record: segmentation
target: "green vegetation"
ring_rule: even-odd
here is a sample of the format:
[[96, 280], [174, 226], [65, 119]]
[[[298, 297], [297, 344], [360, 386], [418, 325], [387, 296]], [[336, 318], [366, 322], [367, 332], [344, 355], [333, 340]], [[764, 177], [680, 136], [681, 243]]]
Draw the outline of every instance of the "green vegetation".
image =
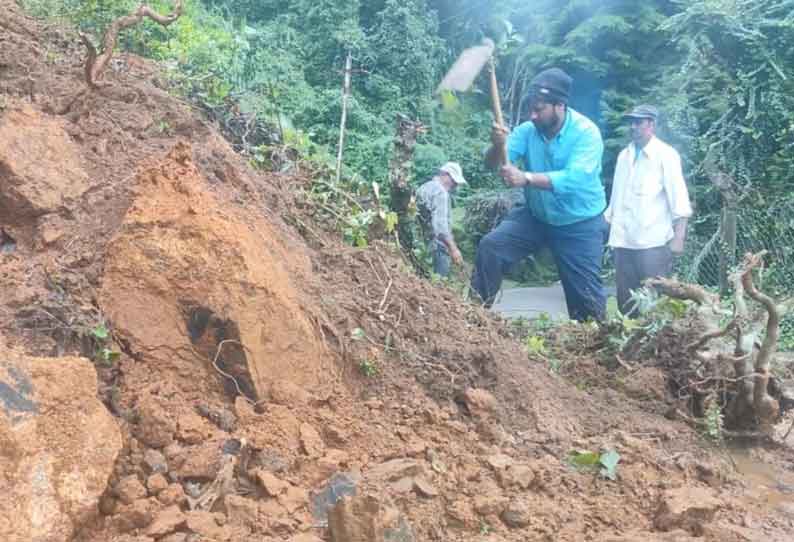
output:
[[[536, 71], [554, 65], [567, 69], [576, 79], [572, 106], [596, 120], [605, 138], [604, 181], [608, 186], [617, 152], [627, 141], [621, 114], [636, 102], [654, 102], [664, 111], [662, 134], [681, 151], [697, 212], [691, 228], [690, 252], [678, 262], [681, 273], [692, 272], [700, 283], [717, 286], [715, 253], [698, 254], [717, 229], [723, 199], [713, 180], [723, 177], [742, 201], [738, 248], [727, 259], [734, 263], [745, 250], [770, 249], [781, 291], [794, 269], [794, 226], [787, 211], [794, 204], [790, 144], [794, 122], [794, 0], [652, 0], [641, 5], [629, 0], [493, 0], [348, 0], [186, 0], [183, 16], [166, 29], [148, 20], [121, 33], [119, 48], [162, 61], [174, 89], [229, 127], [241, 116], [258, 119], [265, 135], [236, 144], [258, 167], [292, 168], [295, 154], [281, 152], [288, 147], [314, 166], [318, 181], [333, 179], [342, 103], [340, 98], [345, 57], [353, 58], [352, 89], [348, 109], [341, 189], [367, 204], [337, 210], [333, 221], [351, 244], [362, 246], [373, 219], [368, 213], [375, 186], [386, 187], [397, 113], [419, 120], [428, 128], [418, 139], [413, 164], [414, 183], [419, 184], [444, 160], [459, 160], [472, 187], [459, 196], [468, 212], [461, 233], [464, 254], [471, 259], [477, 241], [501, 215], [488, 202], [487, 191], [502, 188], [494, 174], [485, 171], [481, 160], [492, 120], [486, 78], [479, 78], [472, 92], [434, 96], [434, 87], [460, 51], [490, 36], [497, 44], [497, 70], [506, 118], [511, 125], [522, 121], [524, 93]], [[136, 7], [138, 0], [20, 0], [31, 13], [75, 24], [97, 42], [108, 22]], [[538, 283], [554, 279], [544, 263], [516, 270], [516, 279]], [[313, 193], [328, 202], [333, 191], [318, 184]], [[171, 1], [153, 0], [152, 7], [168, 13]], [[379, 204], [388, 208], [388, 190], [381, 189]]]

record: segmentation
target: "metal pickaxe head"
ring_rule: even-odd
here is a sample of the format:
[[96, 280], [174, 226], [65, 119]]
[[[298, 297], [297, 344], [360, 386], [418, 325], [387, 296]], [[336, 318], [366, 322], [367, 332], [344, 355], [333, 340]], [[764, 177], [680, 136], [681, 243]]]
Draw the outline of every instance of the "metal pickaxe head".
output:
[[481, 45], [472, 47], [463, 51], [443, 79], [436, 89], [436, 94], [445, 90], [462, 91], [468, 90], [472, 85], [477, 76], [492, 57], [495, 49], [495, 43], [486, 37]]

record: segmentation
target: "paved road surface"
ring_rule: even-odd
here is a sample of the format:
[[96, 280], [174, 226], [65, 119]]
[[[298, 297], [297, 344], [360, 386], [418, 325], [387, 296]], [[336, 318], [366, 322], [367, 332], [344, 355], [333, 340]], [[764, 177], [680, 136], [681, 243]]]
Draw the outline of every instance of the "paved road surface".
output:
[[[516, 318], [523, 317], [528, 319], [536, 318], [544, 312], [554, 319], [567, 319], [568, 315], [563, 292], [561, 284], [557, 283], [551, 286], [545, 287], [517, 288], [507, 289], [502, 291], [493, 306], [493, 310], [509, 318]], [[607, 295], [614, 295], [614, 287], [607, 286]]]

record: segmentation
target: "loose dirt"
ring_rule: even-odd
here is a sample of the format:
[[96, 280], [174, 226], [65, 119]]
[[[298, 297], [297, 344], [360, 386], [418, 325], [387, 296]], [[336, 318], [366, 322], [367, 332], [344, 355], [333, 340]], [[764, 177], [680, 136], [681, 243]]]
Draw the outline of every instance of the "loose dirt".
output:
[[[86, 93], [74, 31], [24, 18], [14, 1], [0, 0], [0, 11], [10, 14], [0, 25], [0, 183], [0, 344], [47, 358], [79, 354], [97, 359], [98, 393], [119, 424], [124, 444], [93, 520], [85, 522], [74, 539], [80, 542], [389, 540], [592, 541], [619, 540], [790, 540], [794, 533], [794, 515], [786, 502], [751, 507], [745, 487], [724, 454], [709, 449], [687, 425], [663, 418], [664, 395], [642, 394], [643, 378], [633, 379], [630, 391], [609, 384], [585, 356], [567, 362], [582, 367], [587, 383], [578, 387], [550, 371], [547, 363], [530, 359], [505, 322], [478, 307], [462, 303], [458, 294], [415, 277], [391, 244], [375, 241], [368, 250], [347, 247], [317, 219], [305, 191], [312, 179], [305, 171], [278, 174], [253, 170], [192, 106], [166, 93], [167, 79], [150, 61], [120, 54], [98, 92]], [[571, 467], [569, 457], [575, 450], [608, 450], [621, 454], [615, 482]], [[121, 352], [118, 359], [102, 359], [104, 349]], [[110, 331], [107, 338], [95, 331], [101, 323]]]

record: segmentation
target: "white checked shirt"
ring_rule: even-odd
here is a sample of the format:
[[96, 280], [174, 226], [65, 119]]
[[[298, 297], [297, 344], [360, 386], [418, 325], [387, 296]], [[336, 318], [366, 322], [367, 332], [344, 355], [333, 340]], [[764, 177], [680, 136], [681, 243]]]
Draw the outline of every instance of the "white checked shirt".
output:
[[633, 143], [623, 149], [617, 160], [610, 203], [603, 217], [611, 224], [609, 243], [611, 247], [634, 249], [644, 249], [663, 246], [674, 237], [673, 224], [678, 219], [691, 217], [692, 213], [687, 187], [683, 177], [680, 156], [671, 146], [654, 137], [639, 152]]

